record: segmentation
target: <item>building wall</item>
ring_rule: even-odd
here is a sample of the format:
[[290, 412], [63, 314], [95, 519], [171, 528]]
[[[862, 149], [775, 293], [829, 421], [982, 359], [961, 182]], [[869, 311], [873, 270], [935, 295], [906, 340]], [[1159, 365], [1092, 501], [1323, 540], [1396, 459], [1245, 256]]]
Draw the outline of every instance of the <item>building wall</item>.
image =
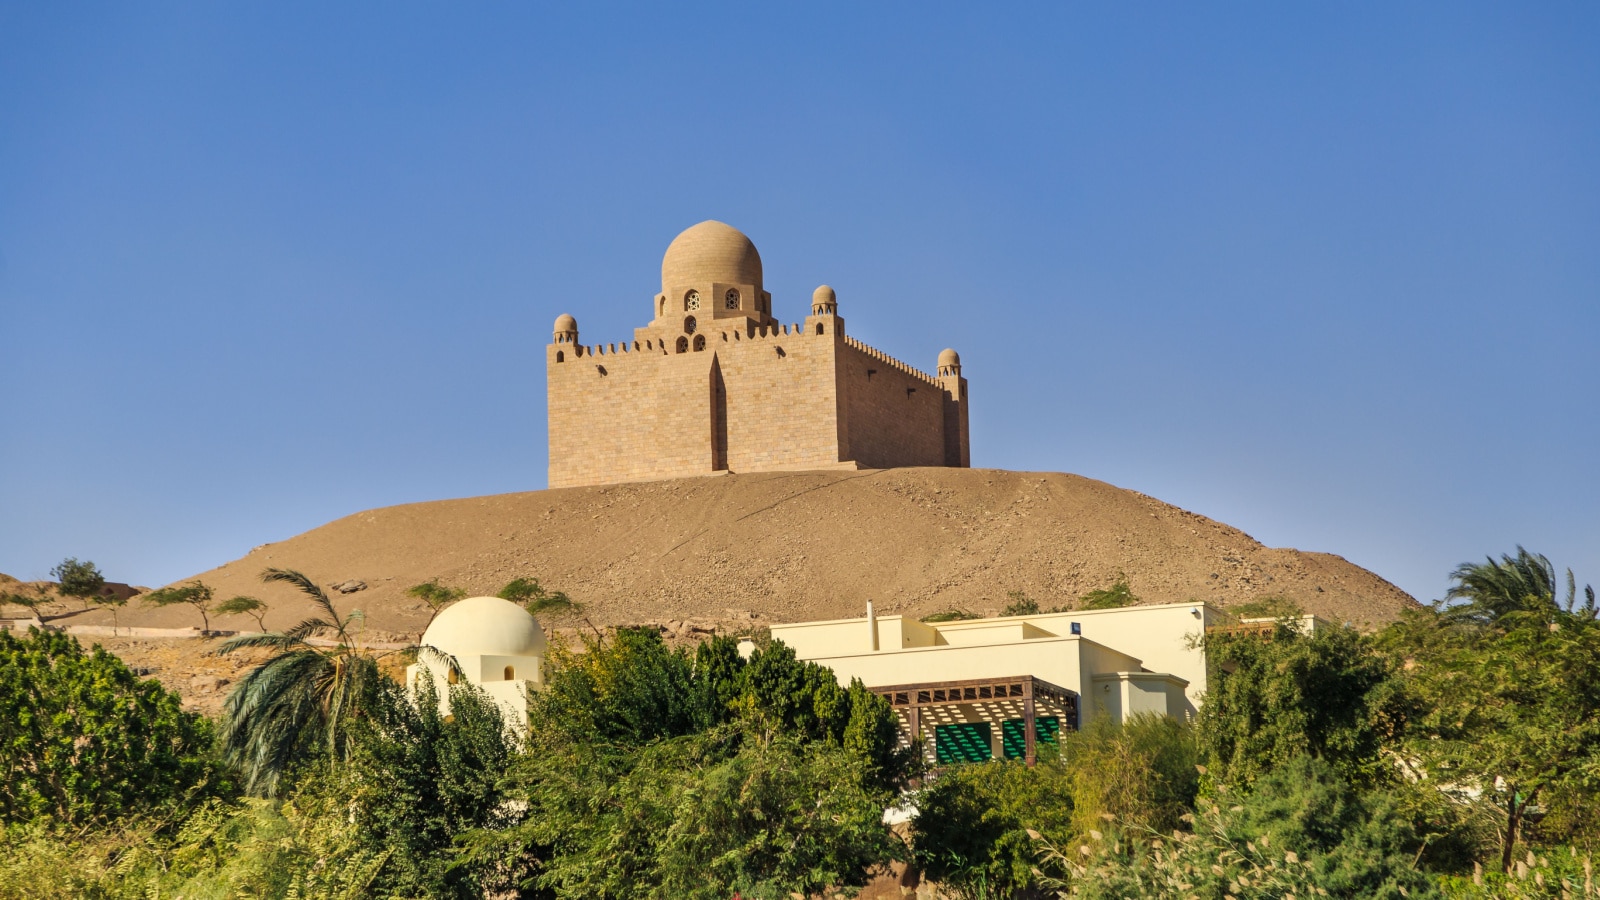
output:
[[[707, 320], [702, 350], [694, 350], [694, 337], [656, 326], [637, 330], [633, 341], [608, 344], [553, 343], [547, 346], [550, 488], [701, 475], [723, 470], [738, 472], [825, 468], [966, 465], [965, 404], [954, 401], [942, 383], [845, 336], [841, 317], [811, 316], [802, 324], [754, 327], [741, 320]], [[690, 343], [688, 352], [676, 352], [680, 335]]]
[[[773, 626], [772, 637], [789, 644], [800, 658], [834, 666], [836, 671], [862, 676], [870, 686], [927, 680], [1030, 674], [1078, 691], [1096, 675], [1120, 672], [1169, 674], [1177, 680], [1163, 683], [1170, 715], [1194, 716], [1207, 686], [1204, 650], [1194, 643], [1206, 627], [1226, 619], [1222, 612], [1206, 605], [1185, 603], [1057, 613], [927, 624], [897, 616], [876, 617], [880, 651], [871, 651], [871, 625], [863, 618]], [[1084, 641], [1069, 673], [1060, 659], [1037, 655], [1036, 649], [1071, 637], [1075, 622]], [[940, 667], [946, 657], [964, 666], [980, 664], [991, 667], [971, 676], [945, 675]], [[1084, 715], [1095, 715], [1095, 707], [1086, 704]], [[1024, 669], [1024, 665], [1045, 665], [1045, 670]]]
[[741, 329], [718, 333], [707, 349], [716, 352], [727, 393], [728, 468], [735, 472], [830, 467], [840, 463], [838, 397], [833, 373], [839, 335], [807, 333], [802, 326], [792, 325], [770, 330], [767, 335], [746, 336]]
[[847, 339], [839, 349], [838, 390], [844, 398], [847, 454], [864, 468], [887, 468], [901, 466], [946, 466], [945, 416], [945, 390], [937, 382], [860, 343]]
[[[1083, 642], [1077, 638], [1044, 638], [1017, 645], [939, 646], [874, 653], [870, 651], [820, 657], [797, 653], [801, 658], [829, 667], [843, 686], [853, 678], [860, 678], [865, 685], [874, 686], [1030, 675], [1069, 690], [1081, 692], [1080, 663]], [[774, 638], [782, 640], [775, 629]]]
[[649, 348], [629, 342], [627, 352], [601, 352], [617, 345], [588, 347], [572, 344], [551, 344], [547, 349], [549, 437], [550, 453], [549, 487], [559, 487], [705, 474], [712, 471], [712, 352], [675, 354], [654, 343]]

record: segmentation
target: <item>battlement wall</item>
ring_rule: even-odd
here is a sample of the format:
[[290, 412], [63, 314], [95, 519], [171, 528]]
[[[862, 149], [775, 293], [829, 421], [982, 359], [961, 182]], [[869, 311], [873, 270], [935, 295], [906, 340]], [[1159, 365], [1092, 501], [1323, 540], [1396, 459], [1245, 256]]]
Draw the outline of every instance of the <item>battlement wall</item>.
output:
[[547, 346], [551, 488], [730, 472], [818, 468], [966, 465], [965, 407], [940, 380], [843, 333], [842, 318], [813, 316], [803, 324], [708, 323], [698, 334], [674, 333], [657, 327], [637, 329], [634, 340], [587, 345], [563, 339]]
[[936, 387], [943, 387], [936, 378], [862, 342], [852, 337], [844, 336], [844, 342], [849, 346], [877, 360]]
[[844, 401], [841, 405], [846, 438], [841, 452], [868, 469], [906, 466], [941, 466], [946, 464], [945, 415], [946, 391], [932, 377], [846, 336], [838, 354], [836, 379]]

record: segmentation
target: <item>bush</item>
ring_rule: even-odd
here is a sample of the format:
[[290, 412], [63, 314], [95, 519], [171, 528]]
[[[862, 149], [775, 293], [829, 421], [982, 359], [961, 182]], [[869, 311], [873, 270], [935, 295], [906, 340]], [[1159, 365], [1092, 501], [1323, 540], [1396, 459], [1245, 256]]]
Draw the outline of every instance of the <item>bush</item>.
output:
[[718, 637], [689, 653], [667, 649], [656, 631], [620, 628], [611, 642], [590, 644], [578, 655], [555, 649], [547, 689], [531, 698], [529, 750], [511, 765], [508, 797], [527, 814], [510, 829], [478, 828], [467, 837], [473, 864], [528, 870], [524, 886], [562, 897], [729, 897], [779, 897], [862, 884], [871, 868], [894, 857], [899, 844], [880, 819], [908, 772], [912, 756], [896, 749], [895, 716], [886, 701], [856, 684], [843, 689], [828, 669], [799, 661], [783, 643], [768, 643], [744, 661], [732, 640]]
[[0, 785], [0, 821], [17, 824], [45, 815], [64, 825], [115, 819], [134, 814], [171, 810], [215, 783], [216, 772], [209, 754], [213, 738], [207, 719], [183, 711], [178, 696], [163, 689], [156, 680], [139, 680], [120, 660], [96, 646], [89, 654], [68, 634], [32, 632], [24, 639], [0, 631], [0, 767], [6, 774]]
[[1328, 760], [1346, 779], [1375, 784], [1389, 777], [1391, 769], [1380, 762], [1380, 751], [1398, 740], [1410, 713], [1410, 703], [1386, 661], [1373, 652], [1370, 640], [1349, 628], [1324, 629], [1308, 636], [1281, 622], [1270, 640], [1251, 635], [1213, 636], [1206, 638], [1209, 690], [1200, 713], [1200, 733], [1214, 772], [1222, 779], [1243, 783], [1278, 768], [1300, 754]]
[[1034, 885], [1038, 849], [1029, 832], [1041, 833], [1054, 842], [1071, 842], [1103, 826], [1106, 816], [1137, 826], [1163, 830], [1176, 827], [1191, 807], [1199, 787], [1196, 742], [1191, 728], [1168, 717], [1140, 716], [1121, 726], [1102, 717], [1083, 732], [1062, 733], [1057, 753], [1045, 748], [1036, 767], [1029, 768], [1019, 761], [999, 761], [951, 767], [915, 798], [914, 855], [925, 874], [943, 887], [968, 896], [994, 895]]
[[1324, 763], [1303, 757], [1261, 780], [1239, 797], [1223, 787], [1215, 799], [1200, 798], [1194, 814], [1184, 816], [1193, 828], [1164, 831], [1108, 818], [1104, 831], [1093, 830], [1083, 839], [1067, 844], [1037, 835], [1059, 897], [1092, 900], [1205, 898], [1255, 900], [1318, 896], [1390, 900], [1438, 897], [1436, 886], [1413, 866], [1405, 851], [1410, 827], [1384, 804], [1360, 797]]

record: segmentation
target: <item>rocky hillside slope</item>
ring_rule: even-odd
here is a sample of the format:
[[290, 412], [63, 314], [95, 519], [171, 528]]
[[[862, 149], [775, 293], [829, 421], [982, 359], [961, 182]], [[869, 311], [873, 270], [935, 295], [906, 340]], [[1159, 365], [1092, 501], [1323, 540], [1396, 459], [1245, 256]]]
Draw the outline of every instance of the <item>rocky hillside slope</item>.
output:
[[[323, 584], [362, 588], [334, 596], [344, 609], [362, 608], [376, 632], [415, 633], [427, 621], [428, 609], [403, 593], [406, 587], [433, 577], [476, 593], [492, 593], [513, 577], [532, 576], [586, 604], [597, 625], [656, 622], [681, 632], [699, 623], [769, 623], [859, 616], [870, 598], [881, 612], [920, 615], [955, 608], [992, 614], [1005, 604], [1008, 592], [1022, 591], [1048, 608], [1111, 585], [1121, 571], [1144, 603], [1210, 601], [1224, 606], [1281, 595], [1326, 618], [1361, 625], [1382, 624], [1416, 601], [1383, 579], [1335, 555], [1265, 547], [1239, 530], [1135, 492], [1074, 475], [974, 469], [915, 468], [856, 472], [763, 473], [553, 490], [404, 505], [356, 513], [198, 575], [223, 598], [244, 592], [269, 601], [268, 627], [286, 627], [310, 611], [289, 588], [258, 581], [267, 566], [299, 569]], [[198, 624], [192, 609], [141, 609], [136, 598], [119, 614], [122, 624], [170, 626]], [[238, 616], [213, 627], [248, 628], [254, 623]], [[85, 624], [110, 616], [97, 612], [71, 618]]]

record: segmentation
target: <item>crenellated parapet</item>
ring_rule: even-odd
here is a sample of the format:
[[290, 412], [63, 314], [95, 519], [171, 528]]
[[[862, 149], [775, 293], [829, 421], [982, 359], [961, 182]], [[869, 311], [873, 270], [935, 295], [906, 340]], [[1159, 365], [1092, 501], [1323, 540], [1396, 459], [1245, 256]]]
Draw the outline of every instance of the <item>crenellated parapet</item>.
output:
[[938, 379], [852, 337], [845, 335], [844, 340], [846, 345], [854, 348], [889, 366], [937, 387], [944, 386]]

